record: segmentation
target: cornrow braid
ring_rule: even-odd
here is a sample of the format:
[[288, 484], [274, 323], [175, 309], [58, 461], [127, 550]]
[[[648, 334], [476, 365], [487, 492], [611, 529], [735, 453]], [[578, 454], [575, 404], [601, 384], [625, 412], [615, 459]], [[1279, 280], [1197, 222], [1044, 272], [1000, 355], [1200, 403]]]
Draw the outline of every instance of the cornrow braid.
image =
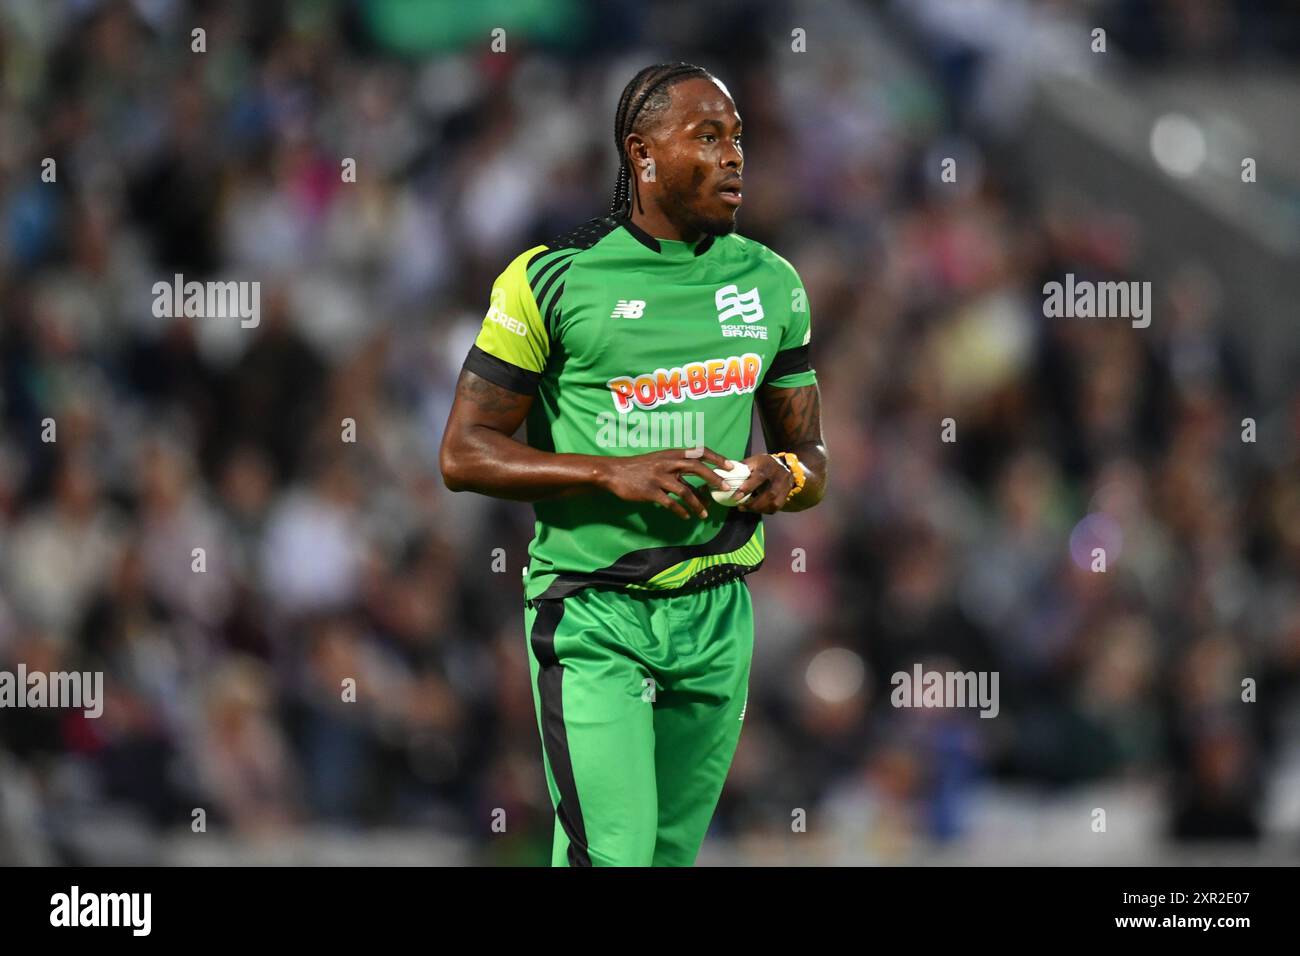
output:
[[[614, 129], [619, 166], [610, 212], [613, 217], [630, 216], [632, 195], [635, 190], [638, 209], [642, 209], [638, 189], [634, 184], [625, 145], [626, 137], [634, 131], [638, 117], [652, 96], [682, 79], [697, 77], [711, 77], [710, 73], [701, 67], [683, 62], [650, 65], [639, 71], [624, 88], [616, 112]], [[661, 104], [652, 105], [653, 110], [668, 104], [666, 100]]]

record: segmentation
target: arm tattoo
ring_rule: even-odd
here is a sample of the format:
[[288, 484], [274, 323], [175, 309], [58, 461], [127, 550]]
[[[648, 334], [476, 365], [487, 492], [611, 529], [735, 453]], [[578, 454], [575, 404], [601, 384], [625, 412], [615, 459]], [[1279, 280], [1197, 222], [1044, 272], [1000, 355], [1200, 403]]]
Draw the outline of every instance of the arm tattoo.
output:
[[458, 395], [481, 412], [493, 415], [507, 414], [518, 409], [521, 404], [530, 401], [529, 397], [498, 386], [476, 374], [466, 370], [461, 373], [457, 390]]
[[762, 418], [769, 447], [779, 450], [788, 450], [800, 444], [821, 442], [820, 407], [819, 391], [816, 384], [791, 388], [766, 387], [759, 393], [763, 414]]

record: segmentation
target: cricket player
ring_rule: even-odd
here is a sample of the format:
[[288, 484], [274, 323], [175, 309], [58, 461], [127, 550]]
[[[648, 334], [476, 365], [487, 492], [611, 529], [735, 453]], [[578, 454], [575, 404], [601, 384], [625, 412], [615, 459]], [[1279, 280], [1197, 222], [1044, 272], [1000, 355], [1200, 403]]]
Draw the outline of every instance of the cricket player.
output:
[[[743, 194], [742, 123], [727, 87], [701, 67], [675, 62], [643, 68], [623, 90], [614, 122], [620, 168], [611, 212], [515, 257], [495, 281], [483, 325], [463, 366], [441, 447], [440, 466], [447, 488], [535, 503], [536, 530], [523, 580], [523, 618], [546, 778], [556, 817], [552, 861], [555, 866], [692, 866], [712, 818], [738, 742], [747, 701], [754, 623], [746, 576], [764, 562], [763, 514], [806, 510], [825, 494], [829, 458], [821, 432], [819, 390], [810, 359], [810, 313], [799, 274], [782, 256], [734, 232]], [[756, 398], [770, 453], [751, 454], [751, 421]], [[740, 462], [750, 474], [736, 489], [722, 478]], [[512, 437], [526, 421], [526, 444]]]

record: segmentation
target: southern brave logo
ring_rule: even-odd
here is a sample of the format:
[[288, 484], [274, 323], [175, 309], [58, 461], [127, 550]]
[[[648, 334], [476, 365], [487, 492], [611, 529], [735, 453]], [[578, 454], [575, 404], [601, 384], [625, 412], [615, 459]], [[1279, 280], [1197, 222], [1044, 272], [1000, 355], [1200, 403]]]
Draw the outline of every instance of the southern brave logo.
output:
[[[751, 325], [764, 319], [764, 314], [757, 287], [752, 288], [747, 292], [741, 293], [737, 285], [732, 284], [718, 289], [714, 295], [723, 337], [743, 337], [767, 340], [767, 328]], [[726, 323], [738, 317], [745, 324], [727, 326]]]

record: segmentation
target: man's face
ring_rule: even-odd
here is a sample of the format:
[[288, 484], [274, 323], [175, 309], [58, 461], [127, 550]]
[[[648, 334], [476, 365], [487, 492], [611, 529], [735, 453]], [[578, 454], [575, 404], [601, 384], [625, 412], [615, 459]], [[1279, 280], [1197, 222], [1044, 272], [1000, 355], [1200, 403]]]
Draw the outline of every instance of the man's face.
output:
[[672, 103], [646, 135], [644, 145], [631, 153], [640, 175], [644, 173], [644, 159], [653, 161], [654, 182], [640, 181], [639, 185], [644, 202], [656, 203], [667, 218], [681, 228], [707, 235], [724, 235], [735, 231], [735, 218], [741, 203], [743, 156], [741, 145], [741, 121], [729, 93], [719, 81], [700, 77], [680, 82], [669, 88]]

